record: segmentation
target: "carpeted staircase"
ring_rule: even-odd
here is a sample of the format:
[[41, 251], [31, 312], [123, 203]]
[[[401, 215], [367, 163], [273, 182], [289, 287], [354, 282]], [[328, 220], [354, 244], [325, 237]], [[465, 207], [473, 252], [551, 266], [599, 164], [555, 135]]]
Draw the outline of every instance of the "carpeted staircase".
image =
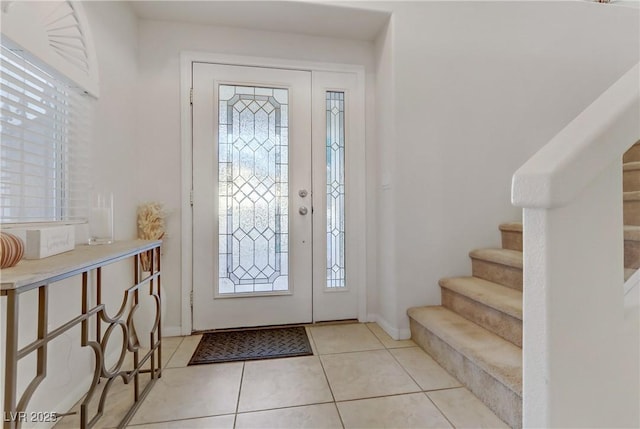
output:
[[636, 269], [640, 268], [640, 142], [638, 142], [627, 151], [623, 157], [623, 190], [624, 208], [623, 212], [624, 222], [624, 255], [625, 279], [629, 277]]
[[[502, 248], [473, 250], [469, 254], [472, 265], [472, 276], [440, 279], [442, 306], [415, 307], [408, 310], [412, 339], [487, 405], [502, 419], [513, 428], [520, 428], [522, 424], [522, 290], [523, 286], [522, 223], [507, 223], [500, 225]], [[624, 259], [625, 279], [629, 278], [640, 265], [640, 141], [627, 151], [623, 158], [624, 224]]]

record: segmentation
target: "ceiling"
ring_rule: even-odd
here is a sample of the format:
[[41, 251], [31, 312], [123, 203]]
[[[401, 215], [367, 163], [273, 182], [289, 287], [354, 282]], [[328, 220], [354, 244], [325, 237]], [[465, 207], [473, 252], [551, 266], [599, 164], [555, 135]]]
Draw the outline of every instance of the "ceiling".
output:
[[192, 23], [244, 28], [318, 36], [342, 38], [368, 41], [373, 40], [389, 19], [389, 13], [379, 11], [348, 7], [340, 5], [293, 1], [237, 1], [130, 1], [130, 5], [138, 17], [142, 19], [187, 22]]

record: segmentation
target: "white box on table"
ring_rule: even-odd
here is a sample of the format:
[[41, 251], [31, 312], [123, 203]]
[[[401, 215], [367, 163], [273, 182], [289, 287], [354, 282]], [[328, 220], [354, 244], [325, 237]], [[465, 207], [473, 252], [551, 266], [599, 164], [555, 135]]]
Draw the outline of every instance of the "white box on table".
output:
[[70, 225], [64, 225], [66, 226], [46, 227], [26, 231], [25, 259], [40, 259], [68, 251], [73, 250], [75, 246], [74, 226]]

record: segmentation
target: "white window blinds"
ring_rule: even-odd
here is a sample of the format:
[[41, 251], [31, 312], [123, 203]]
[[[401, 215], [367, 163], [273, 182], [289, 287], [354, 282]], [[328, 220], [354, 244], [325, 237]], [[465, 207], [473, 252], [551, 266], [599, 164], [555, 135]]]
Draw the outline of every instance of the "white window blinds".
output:
[[86, 219], [88, 180], [87, 134], [88, 136], [90, 98], [56, 78], [25, 58], [20, 51], [11, 50], [2, 43], [0, 57], [0, 148], [0, 223], [68, 221]]

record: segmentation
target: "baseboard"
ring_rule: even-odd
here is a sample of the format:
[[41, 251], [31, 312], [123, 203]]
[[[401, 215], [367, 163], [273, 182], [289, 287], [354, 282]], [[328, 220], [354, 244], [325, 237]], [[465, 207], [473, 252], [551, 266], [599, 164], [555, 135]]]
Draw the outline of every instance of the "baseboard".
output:
[[411, 338], [411, 333], [409, 328], [403, 329], [394, 328], [388, 321], [378, 314], [369, 314], [368, 319], [369, 321], [377, 323], [392, 339], [397, 340], [405, 340]]
[[170, 337], [183, 336], [182, 330], [180, 326], [164, 326], [162, 330], [162, 336], [165, 337]]

